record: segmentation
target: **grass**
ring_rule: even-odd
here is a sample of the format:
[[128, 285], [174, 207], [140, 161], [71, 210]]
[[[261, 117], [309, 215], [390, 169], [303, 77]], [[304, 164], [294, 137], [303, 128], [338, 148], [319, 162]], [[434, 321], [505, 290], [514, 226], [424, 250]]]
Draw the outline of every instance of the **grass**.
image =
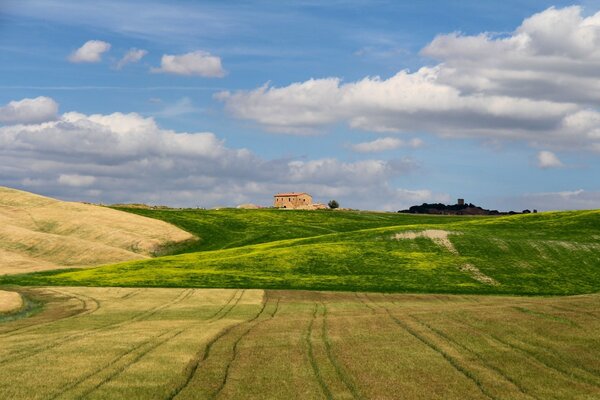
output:
[[13, 313], [20, 310], [24, 304], [23, 300], [20, 294], [16, 292], [0, 290], [0, 315]]
[[[0, 284], [153, 287], [204, 287], [399, 292], [555, 295], [594, 293], [600, 291], [600, 211], [555, 212], [501, 217], [449, 217], [402, 215], [390, 213], [281, 211], [277, 210], [152, 210], [130, 209], [135, 213], [164, 220], [189, 231], [201, 238], [200, 242], [177, 249], [179, 254], [82, 270], [65, 270], [1, 277]], [[421, 232], [426, 230], [443, 231], [455, 251], [434, 238], [393, 239], [396, 234], [409, 231]]]
[[192, 235], [167, 223], [154, 219], [144, 218], [128, 213], [88, 204], [65, 202], [9, 188], [0, 187], [0, 275], [70, 267], [90, 266], [146, 258], [160, 251], [165, 246], [190, 240]]
[[600, 295], [589, 295], [551, 298], [325, 292], [199, 289], [71, 288], [29, 288], [27, 295], [46, 301], [46, 308], [32, 317], [0, 324], [0, 397], [14, 399], [120, 398], [175, 399], [329, 398], [394, 399], [401, 396], [413, 399], [443, 398], [447, 399], [528, 398], [564, 399], [600, 397], [600, 347], [596, 333], [600, 328]]

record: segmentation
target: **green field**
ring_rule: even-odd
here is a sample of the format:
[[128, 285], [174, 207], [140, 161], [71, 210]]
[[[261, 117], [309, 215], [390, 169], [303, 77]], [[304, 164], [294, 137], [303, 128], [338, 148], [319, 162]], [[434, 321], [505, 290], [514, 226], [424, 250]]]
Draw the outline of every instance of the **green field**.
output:
[[183, 247], [173, 247], [170, 252], [179, 254], [86, 269], [53, 271], [1, 277], [0, 284], [150, 287], [202, 287], [435, 293], [549, 295], [568, 295], [600, 292], [600, 211], [555, 212], [498, 217], [454, 217], [407, 215], [391, 213], [259, 210], [151, 210], [131, 208], [127, 211], [167, 221], [196, 235], [200, 239]]
[[600, 399], [600, 295], [556, 297], [517, 297], [282, 291], [275, 290], [76, 288], [21, 288], [29, 300], [45, 304], [44, 309], [30, 317], [0, 323], [0, 398], [7, 399], [312, 399]]

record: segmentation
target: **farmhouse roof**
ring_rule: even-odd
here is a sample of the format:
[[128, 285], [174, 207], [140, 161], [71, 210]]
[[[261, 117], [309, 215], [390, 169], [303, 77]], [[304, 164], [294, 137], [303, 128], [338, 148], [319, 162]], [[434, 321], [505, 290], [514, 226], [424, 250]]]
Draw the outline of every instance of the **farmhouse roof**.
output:
[[288, 193], [279, 193], [274, 195], [274, 197], [292, 197], [302, 195], [308, 193], [302, 192], [292, 192]]

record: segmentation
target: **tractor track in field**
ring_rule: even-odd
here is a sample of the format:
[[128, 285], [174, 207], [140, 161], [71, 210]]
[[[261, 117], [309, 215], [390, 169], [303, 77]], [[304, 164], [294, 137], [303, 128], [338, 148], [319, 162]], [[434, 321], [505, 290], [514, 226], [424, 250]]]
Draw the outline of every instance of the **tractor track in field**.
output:
[[[375, 306], [380, 308], [385, 311], [391, 320], [410, 335], [444, 358], [453, 368], [467, 379], [472, 382], [482, 395], [491, 400], [496, 400], [497, 398], [490, 393], [480, 381], [470, 370], [462, 366], [460, 362], [454, 357], [446, 352], [430, 339], [421, 334], [406, 321], [399, 318], [395, 315], [386, 307], [378, 304], [370, 300]], [[370, 299], [366, 294], [364, 295]]]
[[340, 384], [340, 388], [344, 388], [351, 397], [355, 399], [363, 399], [362, 395], [350, 377], [338, 361], [333, 353], [332, 345], [328, 335], [327, 314], [327, 306], [322, 302], [315, 304], [310, 322], [307, 330], [306, 339], [307, 350], [309, 361], [316, 379], [323, 393], [327, 399], [333, 399], [335, 398], [330, 387], [324, 378], [320, 364], [315, 355], [315, 344], [313, 341], [313, 333], [315, 330], [315, 322], [321, 322], [321, 328], [318, 335], [323, 347], [323, 355], [327, 363], [332, 367], [335, 378]]
[[336, 358], [333, 352], [331, 341], [328, 334], [327, 313], [327, 307], [322, 301], [321, 303], [323, 311], [322, 316], [322, 324], [321, 335], [329, 361], [333, 366], [339, 378], [347, 389], [352, 395], [354, 399], [362, 399], [364, 398], [351, 378]]
[[333, 396], [328, 386], [325, 382], [321, 374], [318, 364], [314, 355], [314, 352], [312, 340], [312, 336], [314, 323], [317, 317], [318, 309], [318, 305], [316, 302], [315, 304], [311, 319], [308, 326], [306, 337], [307, 350], [309, 361], [316, 379], [323, 393], [328, 400], [332, 400]]
[[[486, 333], [470, 324], [467, 324], [472, 331], [476, 332], [481, 336], [490, 338], [501, 345], [510, 349], [515, 352], [520, 354], [544, 367], [554, 371], [560, 375], [568, 379], [577, 379], [580, 383], [587, 384], [600, 388], [600, 384], [589, 377], [575, 371], [569, 371], [553, 365], [542, 359], [539, 355], [534, 352], [507, 340], [501, 338], [497, 335]], [[584, 363], [580, 363], [577, 367], [593, 376], [597, 375], [596, 371], [587, 368]], [[526, 345], [532, 346], [548, 353], [548, 351], [546, 347], [516, 339], [518, 341]], [[461, 324], [465, 325], [465, 321], [458, 321], [451, 317], [449, 319], [455, 323]], [[553, 355], [551, 351], [549, 355]]]
[[477, 358], [483, 366], [493, 371], [515, 387], [519, 392], [525, 396], [537, 399], [539, 398], [530, 393], [528, 393], [526, 388], [506, 374], [498, 368], [492, 365], [479, 354], [473, 350], [465, 346], [440, 330], [423, 321], [414, 315], [409, 316], [415, 321], [428, 329], [451, 344], [468, 352]]
[[68, 342], [90, 336], [108, 329], [113, 328], [122, 327], [135, 322], [147, 319], [160, 311], [183, 301], [193, 294], [193, 289], [186, 289], [179, 294], [176, 298], [171, 301], [156, 307], [150, 310], [145, 311], [131, 318], [114, 323], [110, 323], [93, 329], [86, 332], [77, 333], [61, 337], [50, 343], [9, 354], [9, 356], [0, 360], [0, 365], [16, 360], [22, 360], [36, 355], [44, 351], [50, 350]]
[[552, 308], [565, 312], [569, 312], [580, 315], [586, 315], [593, 318], [594, 319], [600, 319], [600, 315], [594, 314], [594, 312], [593, 311], [589, 311], [572, 308], [566, 308], [554, 305], [548, 305]]
[[[258, 314], [255, 318], [256, 322], [242, 333], [234, 343], [232, 350], [232, 356], [228, 362], [225, 371], [223, 378], [219, 386], [216, 390], [211, 396], [212, 399], [217, 398], [224, 388], [228, 381], [230, 374], [232, 364], [234, 363], [238, 356], [238, 346], [241, 341], [258, 325], [274, 318], [278, 311], [279, 307], [280, 299], [277, 299], [274, 310], [267, 319], [263, 319], [259, 321], [257, 321], [260, 316], [262, 312]], [[250, 320], [247, 322], [251, 323], [254, 321]], [[269, 300], [265, 301], [265, 306]]]
[[129, 299], [135, 296], [136, 296], [144, 290], [140, 288], [140, 289], [133, 290], [120, 297], [121, 300], [124, 300]]
[[[44, 320], [39, 322], [35, 322], [13, 329], [2, 331], [0, 334], [0, 338], [8, 337], [41, 327], [50, 324], [90, 314], [96, 311], [101, 307], [98, 301], [88, 296], [79, 296], [53, 289], [45, 289], [45, 290], [57, 293], [64, 297], [72, 298], [78, 300], [82, 306], [82, 308], [78, 309], [71, 313], [68, 313], [64, 316], [60, 318], [49, 320]], [[88, 303], [85, 298], [90, 299], [93, 306], [88, 308]], [[52, 311], [44, 310], [40, 315], [42, 318], [44, 312], [50, 313]], [[57, 302], [56, 307], [61, 307], [61, 304]], [[17, 321], [23, 321], [22, 319]]]
[[[197, 352], [195, 356], [188, 364], [185, 370], [185, 379], [177, 386], [173, 389], [166, 399], [170, 400], [175, 398], [181, 394], [189, 385], [196, 375], [200, 364], [207, 360], [214, 345], [220, 340], [236, 328], [244, 324], [250, 323], [255, 320], [264, 312], [268, 299], [268, 292], [265, 291], [265, 299], [260, 310], [252, 319], [242, 321], [225, 328], [219, 332], [210, 340], [205, 344], [201, 350]], [[241, 296], [237, 298], [236, 303], [217, 319], [221, 319], [228, 314], [239, 301], [243, 295], [244, 291], [243, 290]]]
[[[87, 390], [79, 398], [85, 397], [105, 384], [109, 382], [118, 376], [140, 360], [147, 354], [152, 351], [190, 329], [194, 326], [195, 322], [191, 322], [186, 328], [170, 330], [136, 345], [127, 351], [115, 357], [102, 367], [96, 370], [75, 382], [48, 399], [53, 400], [61, 397], [86, 381], [109, 369], [128, 356], [140, 349], [142, 349], [141, 353], [136, 354], [133, 358], [123, 365], [119, 365], [118, 369], [111, 373], [98, 384]], [[211, 322], [214, 322], [213, 318], [232, 302], [233, 298], [241, 291], [237, 290], [228, 299], [214, 314], [206, 319]], [[220, 319], [227, 315], [231, 309], [216, 320]], [[165, 340], [156, 340], [170, 334]], [[240, 301], [241, 295], [234, 304], [234, 306]]]

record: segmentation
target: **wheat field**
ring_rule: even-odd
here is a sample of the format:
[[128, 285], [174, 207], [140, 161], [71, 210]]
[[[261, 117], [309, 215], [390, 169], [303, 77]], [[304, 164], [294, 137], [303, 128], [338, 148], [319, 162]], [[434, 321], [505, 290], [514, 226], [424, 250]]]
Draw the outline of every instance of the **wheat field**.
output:
[[23, 306], [23, 302], [21, 297], [19, 293], [10, 291], [6, 291], [0, 290], [0, 314], [6, 314], [14, 312], [19, 310]]
[[90, 204], [65, 202], [9, 188], [0, 187], [0, 275], [46, 270], [69, 267], [91, 266], [124, 261], [144, 259], [160, 251], [162, 247], [193, 239], [193, 235], [165, 222]]
[[29, 318], [0, 322], [0, 398], [21, 399], [136, 399], [249, 399], [398, 399], [583, 399], [600, 398], [600, 294], [550, 298], [459, 295], [436, 295], [224, 289], [60, 288], [19, 289], [33, 302], [46, 302], [42, 310]]

